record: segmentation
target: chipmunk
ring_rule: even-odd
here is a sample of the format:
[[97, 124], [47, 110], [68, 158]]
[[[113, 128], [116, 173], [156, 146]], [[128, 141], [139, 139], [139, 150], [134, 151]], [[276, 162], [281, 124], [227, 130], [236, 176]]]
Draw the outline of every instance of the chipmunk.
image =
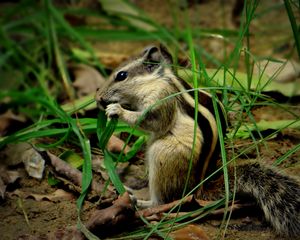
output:
[[[171, 55], [164, 46], [152, 46], [143, 51], [141, 55], [126, 62], [116, 69], [102, 88], [97, 90], [95, 98], [99, 107], [106, 111], [107, 116], [111, 118], [116, 117], [132, 126], [138, 126], [151, 134], [146, 151], [146, 159], [148, 163], [150, 200], [152, 205], [165, 203], [182, 198], [183, 191], [187, 186], [186, 193], [195, 187], [205, 177], [214, 170], [217, 164], [215, 159], [218, 154], [219, 145], [217, 125], [213, 103], [213, 95], [199, 89], [198, 120], [195, 128], [194, 111], [194, 97], [185, 89], [190, 88], [188, 84], [175, 75], [172, 67], [173, 61]], [[278, 234], [293, 236], [300, 235], [300, 188], [298, 183], [291, 178], [281, 174], [271, 168], [263, 166], [257, 162], [250, 162], [236, 167], [235, 172], [229, 165], [230, 178], [233, 182], [236, 174], [236, 189], [237, 193], [241, 192], [252, 196], [263, 211], [266, 219], [271, 224]], [[226, 123], [226, 118], [223, 114], [219, 114], [220, 123]], [[217, 100], [218, 110], [222, 112], [222, 104]], [[187, 181], [189, 169], [191, 170]]]

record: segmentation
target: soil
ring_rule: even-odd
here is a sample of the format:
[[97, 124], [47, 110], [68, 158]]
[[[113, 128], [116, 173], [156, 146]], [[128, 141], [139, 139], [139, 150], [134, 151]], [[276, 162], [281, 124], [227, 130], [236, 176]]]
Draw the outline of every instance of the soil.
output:
[[[77, 219], [76, 198], [79, 194], [74, 194], [72, 199], [64, 199], [64, 196], [57, 200], [50, 200], [45, 197], [41, 200], [36, 200], [33, 194], [40, 194], [45, 195], [50, 194], [61, 187], [57, 186], [53, 187], [49, 185], [46, 177], [41, 180], [36, 180], [26, 175], [16, 183], [9, 187], [7, 193], [6, 198], [0, 203], [0, 216], [1, 220], [0, 225], [1, 239], [49, 239], [48, 237], [56, 232], [62, 231], [76, 225]], [[285, 239], [275, 235], [273, 231], [263, 219], [261, 212], [256, 210], [253, 213], [246, 208], [245, 211], [239, 211], [238, 215], [233, 214], [226, 232], [225, 239], [231, 240], [244, 239], [257, 239], [261, 240], [278, 239]], [[259, 145], [260, 158], [267, 164], [271, 164], [276, 159], [281, 156], [287, 151], [300, 143], [300, 130], [290, 130], [279, 134], [274, 138]], [[125, 164], [121, 166], [119, 171], [125, 184], [134, 189], [141, 188], [135, 192], [137, 198], [142, 198], [147, 199], [146, 174], [142, 158], [129, 165]], [[300, 152], [298, 151], [290, 156], [284, 163], [278, 166], [288, 174], [296, 177], [300, 176]], [[218, 235], [220, 225], [222, 221], [222, 217], [215, 219], [209, 219], [199, 224], [205, 233], [213, 240]], [[87, 220], [96, 208], [96, 199], [90, 196], [90, 200], [85, 202], [82, 215], [83, 221]], [[272, 113], [269, 117], [273, 119], [275, 115], [281, 116], [281, 112], [267, 107], [255, 109], [254, 116], [263, 110], [265, 114]], [[237, 151], [252, 142], [239, 140], [234, 144]], [[257, 152], [254, 150], [242, 156], [240, 160], [257, 157]], [[27, 193], [25, 196], [17, 193], [16, 190]], [[68, 192], [73, 192], [63, 187]]]
[[[5, 198], [0, 204], [0, 239], [6, 240], [15, 239], [47, 239], [53, 233], [76, 225], [77, 221], [76, 199], [79, 194], [63, 187], [66, 192], [70, 192], [75, 196], [71, 199], [64, 196], [57, 200], [50, 200], [45, 198], [38, 200], [29, 194], [51, 194], [62, 186], [50, 186], [46, 177], [41, 180], [34, 179], [25, 174], [22, 178], [8, 188]], [[290, 29], [288, 19], [283, 9], [276, 11], [272, 11], [269, 15], [255, 20], [251, 29], [255, 33], [250, 40], [253, 53], [263, 56], [270, 55], [277, 55], [284, 56], [286, 50], [285, 46], [290, 46], [290, 40], [283, 36], [290, 36]], [[275, 235], [272, 229], [263, 220], [260, 212], [245, 212], [238, 216], [233, 216], [229, 223], [225, 237], [226, 240], [250, 239], [266, 240], [283, 238]], [[205, 1], [201, 4], [194, 2], [189, 11], [193, 25], [208, 28], [218, 28], [226, 26], [231, 29], [237, 29], [230, 16], [234, 1], [228, 1], [223, 10], [221, 9], [218, 1]], [[271, 164], [282, 155], [300, 143], [300, 130], [284, 130], [273, 138], [258, 145], [258, 148], [241, 155], [240, 160], [259, 158], [267, 164]], [[146, 173], [143, 163], [143, 155], [140, 159], [127, 166], [125, 171], [121, 171], [123, 181], [130, 187], [143, 186], [136, 197], [147, 198], [147, 188]], [[168, 26], [172, 25], [171, 11], [168, 4], [163, 4], [158, 0], [153, 0], [151, 4], [147, 1], [133, 1], [147, 12], [154, 19]], [[99, 43], [94, 45], [98, 52], [117, 54], [126, 56], [147, 45], [147, 42], [137, 43], [124, 43], [114, 42], [112, 43]], [[287, 113], [273, 107], [263, 106], [253, 110], [253, 115], [256, 121], [263, 119], [267, 120], [282, 119], [290, 119], [294, 116], [287, 116]], [[300, 151], [291, 155], [279, 167], [289, 175], [300, 177]], [[215, 239], [219, 232], [219, 227], [222, 221], [221, 219], [210, 219], [199, 224], [210, 239]], [[219, 54], [224, 43], [218, 39], [205, 39], [201, 44], [213, 55], [222, 58]], [[89, 201], [86, 201], [83, 208], [82, 218], [85, 222], [95, 209], [97, 198], [90, 196]], [[238, 140], [234, 143], [235, 151], [239, 151], [251, 143], [251, 140]], [[260, 10], [267, 9], [267, 5], [281, 2], [280, 1], [264, 1]], [[291, 110], [300, 116], [300, 104], [296, 103]], [[280, 31], [274, 31], [271, 26], [275, 18], [278, 23]], [[227, 44], [228, 51], [233, 50], [233, 45]], [[16, 194], [16, 189], [28, 194]], [[18, 165], [17, 169], [21, 171], [22, 166]], [[223, 22], [222, 13], [226, 16]], [[157, 8], [158, 4], [162, 7]]]

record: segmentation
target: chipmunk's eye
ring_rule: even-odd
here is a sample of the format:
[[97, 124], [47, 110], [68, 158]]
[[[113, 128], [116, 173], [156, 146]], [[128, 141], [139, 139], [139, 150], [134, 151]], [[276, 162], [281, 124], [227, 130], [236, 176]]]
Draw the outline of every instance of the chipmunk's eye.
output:
[[128, 75], [128, 72], [124, 71], [119, 71], [121, 72], [118, 72], [115, 78], [115, 81], [122, 81], [126, 79]]

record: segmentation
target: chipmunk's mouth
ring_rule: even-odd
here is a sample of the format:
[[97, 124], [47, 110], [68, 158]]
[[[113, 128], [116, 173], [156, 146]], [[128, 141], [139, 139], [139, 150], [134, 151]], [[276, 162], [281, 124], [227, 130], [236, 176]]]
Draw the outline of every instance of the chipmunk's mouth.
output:
[[102, 98], [98, 100], [97, 103], [97, 107], [102, 110], [105, 110], [106, 108], [110, 103], [104, 99]]
[[105, 110], [106, 109], [108, 105], [116, 103], [119, 103], [122, 107], [123, 108], [127, 110], [133, 111], [135, 110], [132, 106], [131, 104], [124, 103], [117, 101], [108, 101], [102, 98], [98, 101], [97, 102], [97, 107], [102, 110]]
[[98, 101], [96, 101], [97, 108], [99, 108], [101, 110], [105, 110], [105, 109], [102, 104]]

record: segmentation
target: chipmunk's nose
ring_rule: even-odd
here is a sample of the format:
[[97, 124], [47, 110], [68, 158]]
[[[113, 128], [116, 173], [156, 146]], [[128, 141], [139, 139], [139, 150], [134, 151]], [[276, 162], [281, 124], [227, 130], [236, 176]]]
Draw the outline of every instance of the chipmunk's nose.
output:
[[97, 106], [102, 109], [106, 109], [106, 108], [109, 103], [107, 100], [102, 97], [101, 96], [98, 100], [97, 98]]

